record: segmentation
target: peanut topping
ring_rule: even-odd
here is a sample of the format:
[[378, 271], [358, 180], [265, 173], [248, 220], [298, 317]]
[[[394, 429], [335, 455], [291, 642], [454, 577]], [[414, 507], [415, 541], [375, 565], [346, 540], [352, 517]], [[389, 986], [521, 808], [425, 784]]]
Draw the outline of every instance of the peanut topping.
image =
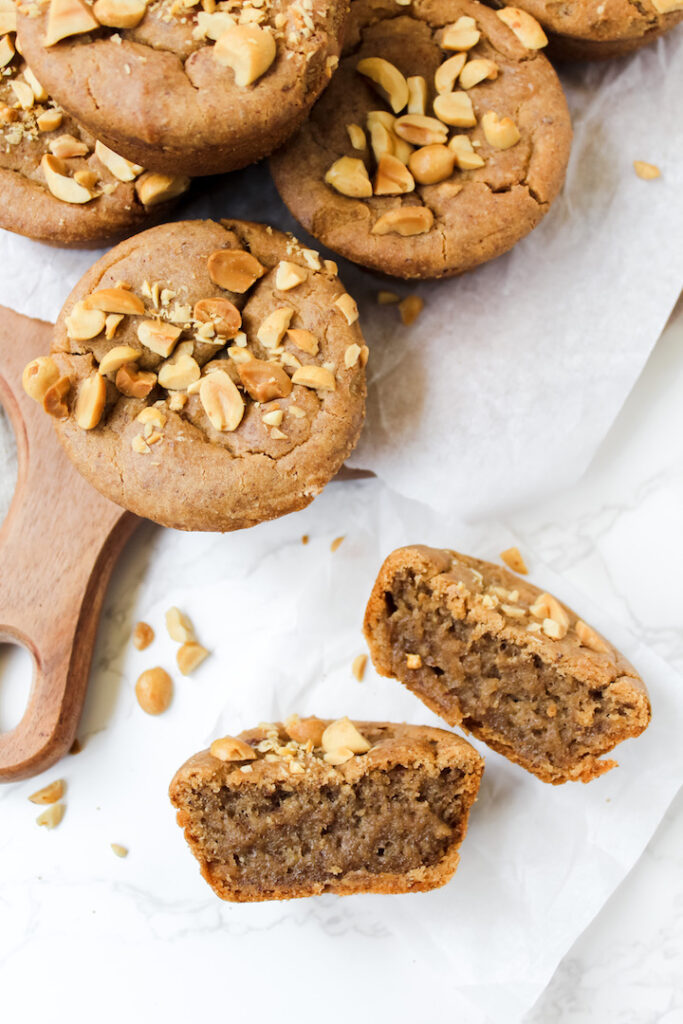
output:
[[182, 612], [177, 607], [173, 606], [165, 612], [165, 620], [167, 631], [171, 639], [179, 643], [187, 643], [194, 642], [196, 639], [194, 628], [190, 619]]
[[396, 233], [406, 237], [428, 232], [432, 228], [434, 220], [433, 213], [429, 208], [421, 206], [405, 206], [398, 209], [391, 210], [379, 217], [372, 229], [372, 233], [381, 235], [391, 233]]
[[331, 766], [338, 766], [352, 759], [354, 755], [352, 750], [347, 747], [340, 747], [324, 754], [324, 761]]
[[136, 697], [141, 708], [146, 714], [157, 715], [167, 710], [171, 703], [173, 692], [173, 683], [167, 672], [162, 667], [156, 667], [142, 672], [136, 683], [135, 689]]
[[464, 66], [467, 59], [465, 54], [457, 54], [443, 61], [435, 73], [434, 82], [437, 93], [448, 93], [453, 91], [454, 85]]
[[22, 373], [22, 386], [27, 395], [36, 401], [42, 402], [47, 391], [59, 378], [59, 368], [50, 356], [36, 358], [27, 364]]
[[661, 177], [661, 171], [656, 165], [642, 161], [636, 160], [633, 164], [636, 175], [643, 180], [652, 180]]
[[41, 84], [28, 66], [24, 68], [23, 74], [26, 81], [29, 85], [34, 95], [35, 101], [41, 103], [46, 102], [49, 98], [47, 91]]
[[406, 656], [406, 667], [411, 670], [415, 670], [422, 667], [422, 659], [419, 654], [411, 653], [407, 653]]
[[65, 812], [65, 805], [60, 803], [55, 803], [50, 806], [36, 818], [36, 823], [41, 826], [52, 829], [58, 826], [62, 820]]
[[71, 389], [71, 383], [68, 376], [61, 377], [46, 390], [43, 399], [43, 408], [50, 415], [56, 418], [62, 419], [67, 417], [69, 413], [68, 405], [65, 400]]
[[[137, 176], [141, 174], [144, 168], [120, 156], [97, 140], [95, 144], [95, 155], [106, 168], [111, 172], [114, 177], [123, 182], [129, 182], [134, 180]], [[110, 0], [97, 0], [97, 3], [104, 2], [110, 2]]]
[[374, 182], [374, 194], [379, 195], [399, 195], [414, 191], [415, 187], [415, 181], [409, 170], [396, 157], [386, 154], [379, 161], [377, 172]]
[[321, 738], [321, 745], [325, 753], [332, 753], [346, 747], [353, 754], [362, 754], [370, 750], [371, 745], [351, 721], [346, 716], [333, 722], [325, 728]]
[[528, 49], [535, 50], [545, 47], [549, 41], [539, 22], [531, 15], [517, 7], [505, 7], [500, 10], [495, 10], [497, 15], [514, 33], [522, 44]]
[[568, 615], [557, 599], [547, 593], [541, 593], [528, 611], [536, 618], [542, 619], [542, 629], [545, 634], [553, 639], [562, 639], [567, 633], [570, 621]]
[[64, 780], [60, 779], [47, 785], [41, 789], [35, 792], [28, 797], [29, 801], [35, 804], [44, 805], [51, 805], [57, 802], [63, 797], [65, 790], [65, 785]]
[[40, 132], [50, 132], [60, 127], [63, 120], [63, 114], [60, 110], [50, 109], [40, 114], [37, 119], [37, 126]]
[[[20, 80], [11, 80], [9, 84], [20, 106], [24, 110], [29, 110], [33, 107], [35, 99], [33, 91], [29, 84]], [[73, 155], [69, 153], [56, 153], [55, 155], [62, 157]], [[85, 150], [87, 153], [87, 146]]]
[[654, 8], [661, 14], [664, 14], [683, 9], [683, 0], [652, 0]]
[[0, 68], [2, 68], [9, 64], [13, 58], [15, 53], [15, 47], [9, 35], [4, 35], [0, 37]]
[[243, 87], [250, 85], [266, 73], [275, 59], [277, 50], [274, 36], [269, 28], [243, 24], [230, 27], [221, 34], [216, 43], [213, 53], [214, 59], [220, 64], [233, 70], [236, 86]]
[[135, 186], [135, 191], [141, 203], [145, 206], [151, 207], [172, 200], [186, 191], [190, 185], [190, 179], [185, 176], [172, 176], [154, 172], [146, 172], [137, 179]]
[[184, 390], [201, 376], [200, 367], [194, 358], [184, 351], [180, 351], [164, 362], [158, 370], [158, 381], [160, 385], [168, 390]]
[[308, 277], [308, 271], [304, 268], [294, 263], [286, 261], [279, 261], [276, 272], [275, 285], [278, 290], [283, 291], [291, 290], [306, 281]]
[[518, 548], [514, 546], [503, 551], [500, 556], [503, 562], [512, 570], [520, 574], [528, 575], [528, 568]]
[[295, 371], [292, 377], [292, 383], [317, 390], [336, 391], [336, 382], [333, 373], [325, 367], [312, 365], [310, 366], [303, 366]]
[[52, 195], [64, 202], [75, 204], [83, 204], [88, 202], [93, 198], [93, 194], [89, 190], [78, 183], [66, 173], [66, 166], [56, 156], [49, 154], [44, 154], [40, 165], [48, 188]]
[[241, 294], [247, 291], [265, 273], [265, 269], [255, 257], [244, 250], [225, 249], [216, 251], [209, 256], [207, 265], [210, 278], [216, 284], [225, 290]]
[[209, 651], [201, 645], [195, 642], [189, 642], [183, 644], [176, 653], [176, 661], [181, 674], [185, 675], [189, 675], [208, 657]]
[[99, 24], [90, 7], [81, 0], [51, 0], [49, 10], [46, 35], [43, 41], [44, 47], [49, 47], [63, 39], [75, 35], [90, 32], [99, 28]]
[[258, 359], [252, 359], [247, 362], [238, 365], [238, 371], [241, 382], [252, 399], [261, 403], [288, 396], [292, 389], [292, 382], [283, 369], [275, 363]]
[[5, 0], [0, 5], [0, 35], [4, 35], [8, 33], [16, 33], [16, 11], [14, 5], [14, 0]]
[[401, 301], [398, 306], [401, 319], [404, 325], [409, 326], [414, 323], [424, 308], [424, 300], [420, 297], [416, 295], [410, 295]]
[[165, 358], [171, 355], [182, 332], [180, 327], [163, 321], [143, 320], [138, 324], [137, 335], [141, 343], [155, 353]]
[[90, 294], [83, 301], [84, 307], [89, 310], [98, 310], [105, 313], [132, 314], [140, 315], [144, 313], [144, 304], [141, 299], [128, 290], [120, 287], [99, 290]]
[[49, 143], [50, 152], [61, 160], [84, 156], [88, 153], [88, 146], [70, 134], [63, 134]]
[[489, 111], [483, 115], [481, 123], [487, 141], [492, 147], [503, 150], [510, 148], [518, 143], [521, 137], [520, 133], [513, 120], [509, 117], [500, 118], [498, 114], [493, 111]]
[[348, 157], [341, 157], [331, 165], [324, 178], [325, 182], [341, 194], [353, 198], [369, 198], [372, 194], [372, 187], [365, 164], [360, 159]]
[[470, 138], [465, 135], [455, 135], [449, 140], [448, 147], [454, 155], [455, 162], [458, 168], [462, 170], [469, 170], [476, 169], [485, 165], [485, 161], [473, 148]]
[[289, 328], [286, 333], [289, 340], [298, 348], [302, 351], [313, 356], [317, 355], [319, 350], [319, 342], [313, 333], [304, 329], [295, 329]]
[[154, 630], [150, 625], [143, 621], [138, 621], [135, 626], [132, 637], [132, 641], [135, 648], [140, 651], [144, 650], [151, 645], [155, 637]]
[[284, 722], [284, 725], [288, 735], [297, 743], [303, 745], [309, 744], [313, 747], [320, 747], [322, 742], [322, 738], [325, 728], [324, 723], [319, 719], [313, 716], [302, 719], [295, 714], [287, 717]]
[[394, 130], [398, 137], [416, 146], [422, 146], [434, 144], [446, 144], [448, 132], [446, 125], [440, 120], [427, 116], [416, 114], [407, 114], [397, 119], [394, 125]]
[[407, 79], [408, 93], [409, 97], [407, 107], [408, 113], [425, 115], [427, 99], [427, 87], [425, 78], [422, 76], [412, 76]]
[[361, 347], [354, 343], [346, 348], [344, 356], [344, 364], [347, 369], [354, 367], [358, 362], [361, 352]]
[[463, 89], [469, 89], [485, 80], [493, 80], [497, 78], [499, 69], [497, 65], [494, 61], [487, 59], [473, 59], [468, 62], [460, 73], [459, 83]]
[[365, 133], [362, 127], [354, 123], [346, 124], [347, 133], [352, 147], [357, 150], [364, 150], [366, 147], [366, 140]]
[[142, 20], [146, 12], [146, 0], [95, 0], [92, 10], [96, 18], [101, 25], [114, 28], [127, 29], [136, 27]]
[[124, 346], [115, 346], [104, 355], [98, 367], [100, 374], [106, 375], [106, 374], [118, 371], [124, 364], [133, 362], [141, 355], [140, 351], [135, 349], [130, 346], [122, 345]]
[[126, 364], [117, 371], [115, 383], [120, 393], [128, 397], [143, 399], [149, 395], [157, 381], [156, 373], [148, 371], [140, 371], [135, 364]]
[[392, 128], [395, 119], [387, 112], [387, 120], [390, 122], [388, 126], [385, 119], [377, 116], [386, 112], [375, 111], [368, 114], [367, 121], [371, 147], [375, 160], [378, 164], [384, 155], [394, 155], [395, 138]]
[[598, 653], [610, 653], [610, 648], [606, 641], [591, 627], [582, 620], [578, 619], [575, 625], [575, 630], [579, 640], [582, 645]]
[[440, 46], [446, 50], [467, 51], [477, 44], [480, 38], [480, 33], [476, 26], [476, 22], [474, 18], [467, 16], [461, 16], [456, 22], [444, 28]]
[[348, 324], [351, 325], [359, 319], [359, 314], [357, 305], [355, 301], [348, 293], [344, 293], [335, 300], [334, 304], [341, 312], [344, 316]]
[[474, 113], [471, 98], [465, 91], [455, 91], [457, 92], [444, 93], [437, 96], [434, 101], [434, 112], [441, 121], [450, 126], [463, 127], [472, 127], [476, 125], [476, 117]]
[[231, 339], [235, 337], [240, 329], [242, 321], [241, 314], [235, 305], [225, 298], [212, 298], [198, 301], [194, 306], [193, 315], [194, 319], [203, 323], [207, 322], [213, 324], [216, 334], [225, 339]]
[[78, 426], [85, 430], [94, 429], [100, 421], [104, 408], [106, 397], [106, 385], [100, 373], [94, 373], [84, 380], [79, 388], [75, 408], [75, 418]]
[[353, 659], [351, 668], [353, 674], [357, 681], [361, 682], [363, 680], [367, 664], [368, 658], [366, 654], [359, 654]]
[[263, 346], [270, 349], [278, 346], [282, 340], [294, 314], [294, 310], [290, 307], [279, 307], [267, 316], [262, 322], [257, 332], [257, 337]]
[[389, 104], [396, 115], [406, 107], [409, 97], [408, 85], [404, 76], [393, 64], [382, 58], [375, 57], [362, 59], [357, 65], [356, 71], [371, 81], [379, 93]]
[[410, 170], [415, 180], [421, 184], [434, 184], [444, 180], [452, 175], [455, 163], [455, 155], [446, 145], [430, 145], [414, 151], [411, 155], [409, 163]]
[[235, 430], [243, 418], [245, 407], [243, 398], [229, 375], [224, 372], [218, 371], [208, 375], [201, 380], [199, 391], [200, 401], [213, 427], [217, 430], [223, 432], [230, 432]]
[[210, 747], [210, 754], [214, 757], [221, 761], [227, 762], [234, 761], [249, 761], [257, 759], [257, 753], [251, 746], [239, 739], [230, 736], [226, 736], [214, 741]]

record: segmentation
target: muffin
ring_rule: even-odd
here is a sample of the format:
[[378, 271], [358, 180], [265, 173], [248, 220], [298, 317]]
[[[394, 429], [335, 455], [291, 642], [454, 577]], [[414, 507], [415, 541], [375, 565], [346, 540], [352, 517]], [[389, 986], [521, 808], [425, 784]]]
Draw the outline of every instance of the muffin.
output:
[[137, 514], [179, 529], [227, 531], [249, 526], [306, 506], [337, 471], [356, 443], [364, 418], [366, 347], [358, 324], [355, 304], [339, 282], [334, 265], [322, 262], [315, 251], [266, 226], [237, 221], [193, 221], [158, 226], [122, 243], [101, 258], [75, 287], [56, 323], [51, 356], [28, 365], [24, 385], [55, 419], [58, 437], [77, 468], [105, 496]]
[[555, 72], [538, 49], [546, 42], [541, 28], [530, 16], [523, 25], [472, 0], [415, 0], [409, 8], [387, 0], [358, 0], [353, 4], [343, 59], [335, 78], [298, 134], [270, 160], [275, 184], [294, 216], [319, 240], [341, 255], [377, 271], [405, 278], [437, 278], [462, 273], [507, 251], [541, 221], [563, 184], [570, 149], [571, 127], [566, 102]]
[[554, 59], [602, 59], [622, 56], [650, 43], [677, 25], [683, 18], [683, 0], [641, 0], [637, 4], [626, 0], [585, 0], [572, 4], [555, 4], [540, 0], [520, 0], [518, 9], [521, 15], [530, 14], [539, 21], [549, 36], [549, 52]]
[[403, 893], [429, 890], [444, 884], [453, 876], [483, 771], [483, 760], [467, 742], [443, 730], [418, 726], [350, 721], [347, 717], [333, 722], [293, 716], [284, 723], [265, 724], [236, 738], [224, 737], [184, 763], [169, 787], [179, 824], [207, 882], [222, 899], [239, 902], [311, 896], [328, 891], [340, 895], [363, 893]]
[[132, 233], [168, 216], [174, 199], [189, 188], [189, 179], [183, 176], [152, 174], [108, 149], [53, 101], [16, 49], [14, 29], [16, 18], [13, 0], [0, 0], [0, 46], [0, 62], [3, 66], [0, 81], [0, 227], [51, 244], [63, 246], [98, 245]]
[[82, 0], [25, 0], [19, 9], [18, 32], [23, 52], [36, 75], [60, 104], [108, 146], [130, 160], [158, 172], [193, 176], [220, 173], [243, 167], [269, 153], [297, 129], [329, 79], [337, 63], [348, 0], [171, 0], [96, 0], [92, 5]]
[[373, 588], [365, 616], [365, 633], [375, 668], [381, 675], [397, 678], [449, 724], [460, 726], [543, 781], [555, 784], [578, 780], [587, 782], [616, 766], [614, 761], [600, 759], [620, 742], [643, 732], [650, 720], [650, 704], [644, 684], [628, 661], [606, 640], [557, 599], [498, 566], [450, 551], [417, 546], [397, 550], [386, 559]]

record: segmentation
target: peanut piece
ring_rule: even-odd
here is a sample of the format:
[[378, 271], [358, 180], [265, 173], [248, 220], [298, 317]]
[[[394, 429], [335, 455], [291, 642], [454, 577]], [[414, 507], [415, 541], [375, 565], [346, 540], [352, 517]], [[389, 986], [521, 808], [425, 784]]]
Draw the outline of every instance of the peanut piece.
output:
[[386, 154], [380, 159], [374, 182], [374, 194], [379, 195], [399, 195], [414, 191], [415, 187], [415, 182], [411, 173], [396, 157]]
[[321, 738], [321, 746], [327, 754], [342, 748], [346, 748], [355, 754], [365, 753], [370, 750], [371, 745], [350, 720], [346, 716], [333, 722], [325, 728]]
[[35, 804], [44, 805], [52, 805], [61, 799], [65, 791], [65, 785], [64, 780], [60, 779], [49, 784], [32, 794], [28, 797], [29, 801]]
[[[95, 155], [114, 177], [123, 182], [130, 182], [140, 175], [145, 168], [132, 162], [119, 155], [107, 147], [101, 142], [98, 139], [95, 144]], [[109, 2], [109, 0], [96, 0], [95, 9], [100, 2]]]
[[235, 84], [239, 87], [245, 87], [252, 84], [266, 73], [275, 59], [277, 50], [274, 36], [270, 29], [248, 24], [232, 26], [222, 33], [216, 42], [213, 53], [214, 58], [220, 65], [233, 69]]
[[99, 290], [87, 296], [83, 301], [84, 307], [89, 310], [98, 310], [106, 313], [127, 314], [135, 314], [139, 315], [144, 313], [144, 304], [141, 299], [127, 289], [118, 287]]
[[445, 145], [430, 145], [414, 151], [410, 157], [409, 168], [415, 180], [421, 184], [434, 184], [449, 178], [453, 172], [455, 161], [455, 154]]
[[432, 211], [428, 207], [416, 206], [406, 206], [398, 209], [391, 210], [379, 217], [372, 229], [372, 233], [381, 235], [391, 233], [396, 233], [406, 237], [429, 232], [433, 226], [434, 219]]
[[610, 648], [606, 641], [591, 627], [582, 620], [578, 619], [575, 625], [575, 629], [580, 642], [584, 646], [598, 653], [610, 653]]
[[288, 329], [286, 333], [289, 340], [299, 349], [313, 356], [317, 355], [319, 350], [319, 344], [318, 340], [312, 332], [302, 329]]
[[[29, 110], [33, 107], [35, 100], [34, 94], [29, 84], [20, 80], [10, 80], [9, 84], [16, 97], [22, 110]], [[55, 154], [60, 156], [65, 154]]]
[[98, 369], [100, 374], [106, 375], [106, 374], [118, 371], [124, 364], [134, 362], [142, 353], [138, 350], [134, 349], [130, 346], [122, 345], [124, 346], [115, 346], [106, 353], [101, 360]]
[[492, 147], [503, 150], [510, 148], [518, 143], [521, 137], [520, 133], [513, 120], [509, 117], [500, 118], [498, 114], [493, 111], [489, 111], [483, 115], [481, 123], [486, 140]]
[[291, 379], [293, 384], [307, 387], [312, 389], [319, 390], [336, 391], [336, 383], [335, 378], [332, 372], [324, 367], [311, 365], [309, 366], [303, 366], [295, 371]]
[[204, 322], [213, 324], [216, 334], [225, 339], [232, 339], [237, 335], [242, 323], [241, 313], [233, 303], [223, 297], [199, 300], [194, 306], [193, 317], [196, 321]]
[[[386, 122], [375, 115], [385, 112], [370, 112], [366, 121], [370, 135], [370, 145], [376, 162], [379, 163], [381, 159], [384, 155], [394, 155], [394, 137], [392, 129], [387, 126]], [[394, 120], [392, 115], [387, 115], [392, 125]]]
[[185, 676], [189, 675], [205, 660], [209, 653], [204, 647], [195, 642], [189, 642], [183, 644], [179, 649], [176, 655], [176, 659], [179, 670]]
[[427, 87], [425, 78], [422, 76], [412, 76], [407, 78], [408, 92], [409, 97], [407, 106], [409, 114], [417, 114], [424, 115], [426, 110], [427, 98]]
[[52, 829], [58, 826], [62, 820], [65, 812], [65, 805], [60, 803], [55, 803], [50, 806], [36, 818], [36, 823], [41, 826]]
[[344, 293], [335, 300], [334, 304], [344, 316], [348, 324], [351, 325], [359, 319], [359, 314], [357, 305], [354, 299], [348, 293]]
[[138, 324], [137, 335], [141, 343], [155, 353], [165, 358], [171, 355], [182, 332], [180, 327], [163, 321], [143, 320]]
[[356, 67], [356, 71], [371, 81], [379, 93], [389, 104], [395, 114], [403, 110], [408, 103], [409, 95], [408, 85], [405, 78], [398, 68], [387, 60], [377, 57], [361, 59]]
[[440, 120], [427, 116], [416, 114], [407, 114], [397, 119], [394, 125], [394, 131], [398, 137], [416, 146], [423, 146], [433, 144], [446, 144], [448, 132], [444, 123]]
[[437, 96], [434, 101], [434, 112], [441, 121], [450, 126], [463, 127], [472, 127], [476, 125], [476, 117], [473, 110], [472, 101], [469, 95], [464, 90], [448, 93], [444, 93]]
[[2, 35], [0, 38], [0, 68], [7, 66], [13, 58], [15, 53], [15, 47], [9, 35]]
[[275, 285], [278, 290], [283, 291], [291, 290], [306, 281], [308, 277], [308, 271], [297, 264], [287, 261], [280, 261], [277, 268], [276, 273]]
[[22, 386], [26, 394], [35, 401], [42, 402], [47, 391], [59, 378], [59, 370], [53, 359], [48, 356], [36, 358], [27, 364], [22, 373]]
[[236, 761], [251, 761], [257, 759], [257, 753], [250, 745], [239, 739], [230, 736], [226, 736], [212, 742], [210, 749], [210, 754], [214, 757], [221, 761], [227, 762]]
[[476, 22], [474, 18], [467, 16], [461, 16], [456, 22], [444, 28], [440, 45], [442, 49], [449, 50], [465, 51], [470, 49], [478, 43], [480, 38], [480, 33], [476, 26]]
[[50, 47], [61, 40], [70, 36], [94, 31], [100, 27], [89, 6], [81, 0], [51, 0], [49, 9], [46, 35], [43, 41], [44, 47]]
[[139, 621], [136, 625], [133, 632], [132, 641], [135, 648], [140, 651], [144, 650], [151, 645], [155, 637], [153, 628], [147, 623], [143, 621]]
[[496, 80], [499, 70], [497, 65], [494, 61], [487, 59], [473, 59], [466, 64], [460, 74], [459, 79], [460, 86], [464, 89], [469, 89], [485, 80]]
[[369, 198], [372, 194], [372, 187], [366, 167], [360, 159], [347, 157], [342, 157], [334, 162], [324, 176], [324, 181], [342, 195], [354, 198]]
[[654, 8], [661, 14], [666, 14], [683, 9], [683, 0], [652, 0]]
[[209, 256], [207, 263], [209, 275], [212, 281], [220, 287], [232, 292], [242, 294], [252, 287], [255, 282], [265, 273], [265, 267], [251, 254], [243, 250], [226, 249], [216, 251]]
[[344, 364], [347, 369], [353, 368], [358, 362], [361, 352], [361, 347], [355, 343], [353, 343], [347, 347], [344, 356]]
[[37, 126], [40, 132], [50, 132], [60, 127], [63, 120], [63, 114], [60, 110], [50, 109], [39, 115], [37, 119]]
[[357, 150], [364, 150], [366, 147], [366, 137], [362, 127], [354, 123], [346, 124], [347, 133], [352, 147]]
[[642, 161], [636, 160], [633, 164], [636, 175], [643, 180], [652, 180], [660, 177], [661, 173], [659, 168], [656, 165]]
[[0, 6], [0, 36], [11, 33], [16, 33], [16, 11], [14, 5], [14, 0], [6, 0]]
[[357, 681], [361, 682], [363, 680], [367, 664], [368, 658], [367, 654], [359, 654], [353, 659], [351, 669], [352, 667], [352, 673]]
[[194, 642], [196, 639], [194, 628], [189, 618], [175, 606], [167, 610], [165, 617], [166, 628], [171, 639], [179, 643], [187, 643]]
[[353, 751], [347, 747], [341, 747], [324, 754], [324, 761], [331, 766], [338, 766], [349, 761], [353, 758]]
[[98, 372], [92, 374], [83, 381], [79, 388], [75, 406], [75, 418], [78, 425], [81, 429], [88, 430], [94, 429], [99, 423], [103, 413], [106, 397], [106, 383]]
[[274, 348], [278, 346], [282, 340], [292, 318], [294, 311], [291, 307], [279, 307], [267, 316], [262, 322], [257, 332], [257, 338], [265, 348]]
[[418, 318], [424, 307], [424, 300], [416, 295], [410, 295], [401, 301], [398, 306], [400, 316], [404, 325], [409, 326]]
[[[33, 92], [35, 101], [41, 103], [46, 102], [49, 98], [47, 91], [41, 84], [28, 66], [26, 66], [23, 72], [24, 78]], [[0, 12], [0, 17], [2, 16], [2, 12]]]
[[101, 25], [108, 27], [124, 29], [135, 28], [143, 19], [147, 10], [146, 0], [96, 0], [92, 9], [93, 13]]
[[247, 362], [238, 365], [238, 371], [241, 382], [248, 393], [253, 400], [261, 403], [280, 398], [288, 397], [292, 389], [292, 382], [283, 369], [275, 363], [258, 359], [252, 359]]
[[167, 710], [171, 703], [173, 692], [173, 683], [168, 673], [162, 667], [156, 667], [144, 671], [139, 677], [135, 686], [136, 697], [141, 708], [146, 714], [157, 715]]
[[448, 147], [453, 153], [457, 167], [462, 170], [470, 170], [485, 166], [485, 161], [473, 148], [470, 138], [465, 135], [454, 135], [448, 143]]
[[193, 357], [184, 351], [176, 354], [162, 364], [158, 372], [158, 383], [168, 390], [183, 390], [200, 378], [201, 372], [199, 365]]
[[68, 405], [65, 400], [71, 389], [71, 382], [69, 376], [63, 376], [48, 388], [43, 398], [43, 408], [50, 415], [56, 418], [63, 419], [67, 417], [69, 413]]
[[157, 380], [156, 374], [150, 371], [140, 371], [135, 364], [125, 364], [116, 373], [115, 384], [119, 392], [127, 397], [142, 399], [148, 396], [156, 384]]
[[75, 204], [83, 204], [89, 202], [94, 197], [90, 190], [79, 184], [65, 172], [65, 166], [58, 158], [51, 154], [45, 154], [41, 160], [41, 168], [48, 188], [52, 195], [64, 202]]
[[235, 430], [243, 418], [245, 407], [244, 401], [239, 391], [229, 375], [224, 372], [219, 371], [210, 374], [202, 379], [199, 388], [199, 395], [201, 403], [213, 427], [217, 430], [223, 432], [230, 432]]
[[111, 843], [110, 847], [112, 851], [116, 856], [120, 858], [124, 858], [128, 856], [128, 849], [124, 846], [120, 844], [116, 843]]
[[141, 175], [135, 182], [135, 190], [139, 200], [144, 206], [151, 207], [170, 201], [185, 192], [190, 187], [190, 179], [185, 176], [172, 176], [148, 171]]
[[325, 726], [323, 721], [314, 716], [301, 719], [298, 715], [294, 714], [289, 716], [284, 720], [284, 725], [287, 733], [297, 744], [306, 745], [310, 743], [312, 747], [320, 747]]
[[457, 54], [443, 61], [435, 73], [434, 80], [435, 86], [438, 94], [453, 92], [455, 82], [465, 65], [467, 59], [465, 54]]
[[522, 44], [528, 49], [535, 50], [545, 47], [549, 41], [539, 22], [531, 15], [517, 7], [505, 7], [494, 12], [514, 33]]
[[527, 575], [528, 569], [522, 555], [517, 547], [513, 546], [501, 552], [500, 556], [503, 562], [512, 570], [520, 574]]
[[422, 667], [422, 659], [420, 654], [412, 653], [408, 653], [406, 656], [406, 667], [410, 670], [416, 670]]
[[48, 148], [52, 154], [61, 160], [84, 156], [88, 153], [88, 146], [70, 134], [63, 134], [50, 142]]

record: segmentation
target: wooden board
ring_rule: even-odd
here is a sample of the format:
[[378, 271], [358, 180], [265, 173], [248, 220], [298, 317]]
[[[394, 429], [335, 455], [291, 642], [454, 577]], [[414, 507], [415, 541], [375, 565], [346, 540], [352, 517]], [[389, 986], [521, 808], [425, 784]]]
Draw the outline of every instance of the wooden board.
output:
[[21, 373], [27, 361], [48, 351], [52, 324], [31, 320], [0, 306], [0, 400], [14, 428], [18, 450], [18, 480], [8, 515], [0, 530], [0, 640], [22, 644], [32, 655], [35, 670], [26, 712], [14, 730], [0, 735], [0, 783], [25, 778], [45, 770], [66, 753], [74, 740], [85, 696], [95, 637], [105, 591], [117, 557], [139, 520], [100, 495], [77, 473], [61, 449], [48, 416], [21, 390]]

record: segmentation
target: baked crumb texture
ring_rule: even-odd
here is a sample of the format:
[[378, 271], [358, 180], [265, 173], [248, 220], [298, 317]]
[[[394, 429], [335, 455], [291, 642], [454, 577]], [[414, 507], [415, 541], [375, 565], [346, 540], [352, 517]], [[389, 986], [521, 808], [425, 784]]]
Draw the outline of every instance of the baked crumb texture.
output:
[[537, 22], [527, 15], [529, 24], [508, 24], [510, 7], [498, 13], [472, 0], [416, 0], [408, 7], [389, 0], [353, 0], [341, 65], [304, 126], [271, 160], [272, 175], [283, 200], [305, 228], [332, 250], [371, 269], [405, 278], [438, 278], [462, 273], [507, 251], [541, 221], [563, 185], [573, 131], [564, 95], [554, 69], [539, 50], [547, 41]]
[[622, 741], [640, 735], [650, 722], [650, 702], [644, 685], [633, 668], [613, 646], [556, 599], [500, 567], [453, 552], [416, 546], [397, 550], [386, 559], [374, 586], [365, 615], [365, 631], [376, 670], [382, 675], [398, 679], [450, 725], [459, 726], [545, 782], [590, 781], [617, 765], [615, 761], [600, 759]]
[[[484, 761], [466, 741], [440, 729], [383, 723], [349, 722], [367, 741], [368, 751], [351, 755], [325, 755], [317, 734], [332, 723], [313, 718], [300, 720], [295, 717], [287, 722], [301, 741], [296, 742], [283, 724], [264, 725], [241, 736], [248, 759], [224, 762], [206, 750], [194, 756], [178, 771], [169, 790], [178, 821], [208, 883], [221, 898], [238, 902], [301, 897], [324, 893], [403, 893], [429, 890], [444, 884], [453, 876], [459, 860], [458, 849], [466, 833], [470, 808], [477, 795]], [[303, 739], [312, 726], [312, 738]]]

